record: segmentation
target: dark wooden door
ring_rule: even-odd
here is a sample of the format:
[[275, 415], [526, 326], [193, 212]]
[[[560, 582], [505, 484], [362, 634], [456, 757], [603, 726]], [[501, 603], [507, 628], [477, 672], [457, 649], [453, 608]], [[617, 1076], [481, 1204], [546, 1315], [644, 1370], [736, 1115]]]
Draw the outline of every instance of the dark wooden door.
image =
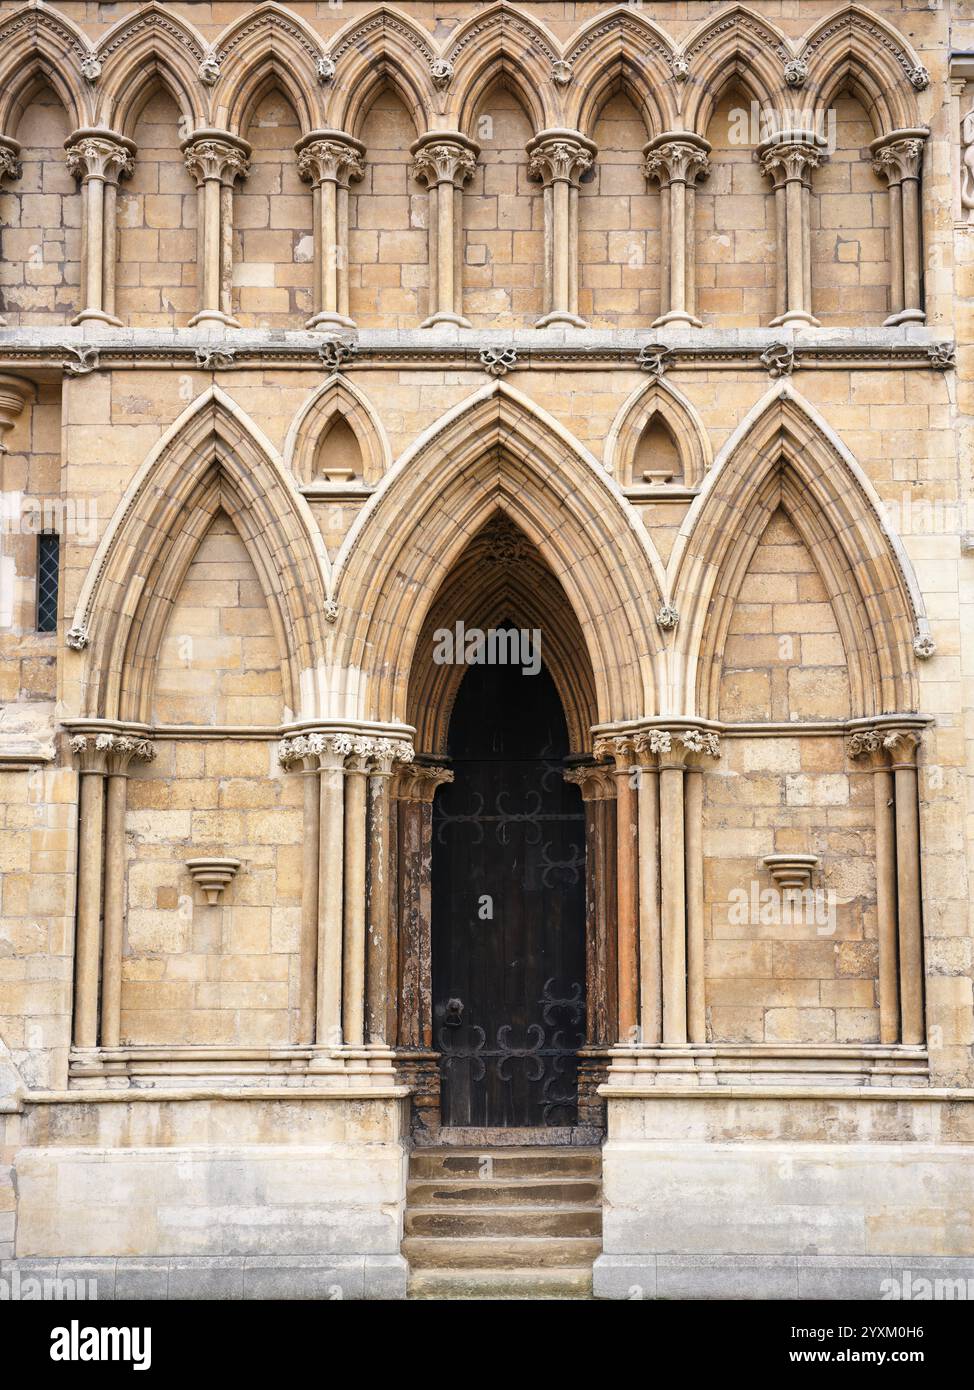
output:
[[523, 674], [519, 666], [471, 666], [462, 682], [450, 723], [449, 750], [455, 781], [439, 790], [433, 816], [432, 899], [432, 964], [435, 1044], [441, 1053], [442, 1123], [457, 1126], [533, 1126], [574, 1124], [577, 1118], [577, 1051], [585, 1037], [585, 866], [585, 821], [579, 790], [560, 776], [568, 748], [565, 720], [554, 684], [543, 667], [535, 676]]

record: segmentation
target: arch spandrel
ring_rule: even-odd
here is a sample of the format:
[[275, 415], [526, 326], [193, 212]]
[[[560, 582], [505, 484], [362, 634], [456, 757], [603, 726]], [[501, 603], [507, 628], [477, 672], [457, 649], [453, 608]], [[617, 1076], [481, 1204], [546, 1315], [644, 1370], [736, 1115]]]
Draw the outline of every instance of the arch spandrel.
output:
[[849, 662], [854, 716], [913, 710], [918, 706], [913, 637], [927, 624], [915, 577], [905, 551], [884, 520], [880, 499], [855, 459], [809, 403], [786, 384], [772, 389], [745, 418], [720, 452], [681, 529], [670, 562], [674, 601], [682, 617], [675, 638], [686, 680], [682, 699], [689, 714], [712, 715], [727, 620], [748, 561], [771, 510], [781, 504], [815, 557], [829, 593]]
[[400, 459], [350, 530], [336, 562], [335, 595], [341, 613], [336, 651], [341, 668], [361, 674], [361, 718], [402, 719], [407, 704], [409, 675], [423, 622], [445, 579], [475, 535], [499, 511], [527, 536], [563, 589], [582, 630], [594, 676], [599, 721], [639, 717], [654, 708], [659, 639], [654, 617], [660, 603], [662, 572], [636, 516], [597, 461], [531, 401], [503, 383], [493, 383], [450, 412]]

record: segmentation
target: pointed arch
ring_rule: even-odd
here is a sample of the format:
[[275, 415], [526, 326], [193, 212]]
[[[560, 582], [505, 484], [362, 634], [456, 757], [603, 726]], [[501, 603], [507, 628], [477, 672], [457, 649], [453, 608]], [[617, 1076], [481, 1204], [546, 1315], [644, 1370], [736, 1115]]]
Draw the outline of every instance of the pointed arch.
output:
[[606, 14], [597, 16], [582, 26], [569, 43], [565, 56], [572, 69], [572, 80], [568, 93], [566, 123], [591, 135], [603, 105], [619, 91], [625, 91], [641, 114], [650, 137], [678, 127], [678, 101], [672, 72], [673, 44], [669, 36], [651, 20], [632, 8], [621, 5]]
[[209, 114], [197, 70], [207, 50], [206, 43], [194, 27], [173, 15], [162, 4], [152, 3], [121, 20], [107, 32], [97, 52], [104, 69], [98, 84], [98, 118], [101, 123], [130, 137], [143, 109], [153, 92], [161, 87], [173, 98], [186, 125], [186, 134], [209, 124]]
[[560, 125], [561, 114], [556, 85], [552, 78], [552, 64], [560, 59], [560, 48], [552, 34], [542, 25], [500, 0], [461, 24], [444, 51], [444, 57], [453, 65], [454, 74], [449, 88], [446, 119], [458, 129], [472, 135], [473, 122], [484, 98], [494, 84], [501, 79], [517, 97], [531, 121], [534, 133]]
[[917, 698], [913, 637], [926, 624], [916, 580], [903, 547], [887, 526], [877, 494], [857, 462], [813, 407], [786, 383], [773, 388], [744, 419], [721, 450], [678, 535], [669, 567], [674, 577], [674, 601], [682, 616], [675, 641], [687, 681], [684, 696], [688, 712], [710, 717], [716, 709], [723, 647], [734, 601], [754, 549], [773, 511], [782, 505], [815, 559], [835, 611], [848, 662], [854, 717], [915, 710]]
[[236, 134], [245, 130], [257, 101], [275, 87], [279, 87], [294, 107], [304, 135], [325, 125], [324, 106], [316, 63], [324, 51], [320, 36], [292, 11], [274, 3], [265, 3], [247, 11], [226, 29], [213, 46], [221, 74], [215, 88], [213, 100], [214, 119]]
[[665, 424], [673, 438], [682, 462], [684, 485], [689, 488], [699, 487], [713, 460], [709, 436], [695, 407], [680, 391], [663, 378], [639, 386], [623, 404], [611, 426], [605, 442], [604, 465], [621, 487], [638, 480], [632, 478], [632, 464], [640, 438], [656, 417]]
[[506, 383], [495, 381], [455, 408], [422, 435], [399, 460], [353, 524], [337, 558], [335, 596], [340, 606], [338, 649], [344, 672], [355, 672], [361, 716], [383, 720], [401, 717], [406, 707], [409, 672], [426, 612], [465, 546], [490, 517], [501, 511], [528, 537], [560, 583], [579, 621], [594, 672], [599, 720], [639, 717], [654, 706], [658, 634], [653, 617], [659, 602], [661, 570], [636, 516], [597, 461], [547, 413]]
[[335, 77], [329, 89], [325, 125], [358, 136], [368, 111], [381, 91], [388, 86], [397, 93], [412, 118], [417, 134], [422, 134], [433, 127], [434, 102], [430, 66], [438, 56], [428, 35], [407, 15], [387, 5], [382, 5], [360, 18], [354, 19], [332, 39], [328, 52], [335, 65]]
[[920, 123], [916, 94], [927, 82], [919, 57], [903, 36], [880, 16], [855, 4], [849, 4], [812, 28], [801, 43], [800, 52], [810, 71], [806, 86], [807, 104], [813, 109], [825, 109], [843, 89], [851, 89], [863, 104], [872, 122], [877, 136], [899, 129], [916, 128]]
[[727, 88], [732, 85], [739, 86], [764, 110], [781, 110], [794, 104], [783, 78], [784, 64], [793, 56], [789, 42], [776, 26], [743, 5], [735, 4], [706, 20], [689, 35], [680, 53], [690, 64], [681, 124], [686, 128], [705, 137], [712, 116]]
[[84, 704], [88, 716], [146, 722], [150, 709], [152, 668], [175, 596], [199, 543], [220, 507], [230, 515], [258, 572], [285, 657], [285, 701], [295, 717], [315, 717], [320, 711], [326, 647], [322, 630], [328, 563], [320, 533], [304, 499], [296, 493], [276, 452], [237, 404], [215, 386], [196, 399], [155, 446], [128, 488], [100, 544], [77, 605], [74, 625], [89, 637]]
[[39, 3], [16, 11], [0, 19], [0, 132], [11, 135], [25, 108], [40, 87], [48, 85], [55, 91], [75, 129], [92, 125], [94, 121], [92, 104], [81, 76], [81, 63], [90, 53], [87, 38], [70, 20]]
[[364, 471], [363, 482], [376, 484], [391, 465], [391, 453], [386, 433], [379, 417], [365, 393], [351, 381], [335, 373], [316, 390], [301, 407], [292, 422], [284, 446], [284, 464], [301, 484], [313, 482], [316, 454], [320, 441], [336, 418], [343, 418], [352, 430], [360, 448]]
[[459, 663], [437, 664], [432, 658], [435, 631], [452, 627], [457, 620], [485, 631], [510, 619], [522, 627], [541, 631], [544, 663], [557, 688], [566, 719], [571, 750], [575, 753], [590, 752], [590, 729], [597, 720], [595, 682], [581, 628], [562, 588], [522, 531], [499, 512], [487, 521], [458, 559], [426, 615], [410, 675], [406, 720], [416, 729], [416, 750], [437, 755], [446, 754], [450, 717], [466, 669]]

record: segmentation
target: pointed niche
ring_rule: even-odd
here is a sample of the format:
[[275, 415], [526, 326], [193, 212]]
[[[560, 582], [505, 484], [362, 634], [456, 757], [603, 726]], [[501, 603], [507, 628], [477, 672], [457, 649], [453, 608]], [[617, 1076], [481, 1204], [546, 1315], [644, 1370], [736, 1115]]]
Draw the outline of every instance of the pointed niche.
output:
[[747, 722], [835, 719], [851, 715], [851, 698], [846, 656], [837, 619], [824, 582], [812, 556], [785, 510], [780, 506], [773, 513], [752, 554], [734, 603], [724, 646], [719, 699], [719, 717]]
[[221, 726], [246, 724], [277, 725], [284, 717], [281, 646], [256, 568], [230, 516], [221, 507], [207, 529], [179, 587], [158, 653], [152, 699], [152, 723]]

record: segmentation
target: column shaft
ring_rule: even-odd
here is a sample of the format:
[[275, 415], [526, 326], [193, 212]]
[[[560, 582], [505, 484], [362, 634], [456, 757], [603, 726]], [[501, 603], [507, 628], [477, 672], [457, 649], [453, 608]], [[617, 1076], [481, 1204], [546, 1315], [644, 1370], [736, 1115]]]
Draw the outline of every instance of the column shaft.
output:
[[413, 168], [414, 177], [424, 182], [430, 191], [429, 243], [431, 274], [431, 313], [421, 326], [428, 327], [443, 323], [466, 327], [471, 326], [460, 312], [462, 305], [462, 188], [475, 172], [479, 147], [459, 131], [428, 132], [410, 147], [415, 160]]
[[320, 1046], [337, 1047], [342, 1043], [342, 953], [344, 841], [344, 781], [343, 760], [340, 755], [323, 761], [320, 774], [320, 853], [319, 857], [317, 1007], [316, 1041]]
[[310, 1045], [315, 1042], [316, 986], [318, 943], [319, 856], [321, 798], [318, 769], [307, 759], [303, 775], [304, 803], [302, 859], [302, 905], [299, 964], [298, 1045]]
[[662, 1040], [662, 984], [661, 929], [659, 890], [659, 789], [658, 772], [655, 766], [641, 765], [638, 794], [639, 910], [640, 1042], [645, 1046], [658, 1046]]
[[577, 312], [578, 302], [578, 182], [591, 167], [597, 147], [578, 131], [553, 129], [540, 132], [527, 146], [530, 178], [543, 182], [545, 193], [545, 313], [536, 323], [539, 328], [558, 323], [585, 326]]
[[678, 1045], [687, 1043], [686, 915], [684, 804], [684, 767], [663, 762], [660, 767], [661, 920], [662, 952], [663, 1041], [665, 1045]]
[[123, 773], [113, 772], [107, 779], [105, 843], [104, 910], [101, 1015], [101, 1046], [118, 1047], [120, 1040], [121, 996], [124, 922], [125, 874], [125, 820], [127, 796], [127, 776]]
[[390, 860], [390, 801], [389, 790], [390, 772], [373, 770], [368, 777], [368, 876], [367, 899], [367, 985], [366, 1041], [380, 1043], [389, 1040], [386, 1029], [390, 942], [390, 905], [389, 882]]
[[75, 1004], [74, 1041], [78, 1048], [94, 1048], [98, 1041], [98, 1007], [104, 832], [104, 774], [100, 771], [82, 771], [80, 784], [78, 834], [77, 915], [75, 950]]
[[687, 1022], [689, 1042], [702, 1045], [706, 1039], [704, 896], [703, 879], [704, 870], [703, 849], [703, 769], [694, 762], [689, 762], [685, 778], [685, 839], [687, 975]]
[[346, 768], [345, 792], [344, 896], [343, 993], [344, 1042], [350, 1046], [360, 1046], [364, 1043], [366, 920], [366, 839], [367, 771], [362, 758], [357, 756]]
[[245, 177], [249, 170], [250, 145], [238, 137], [223, 131], [198, 131], [181, 144], [186, 166], [202, 191], [201, 201], [202, 221], [198, 233], [199, 252], [203, 268], [200, 311], [190, 320], [190, 326], [211, 321], [234, 327], [240, 326], [232, 316], [232, 275], [233, 189], [237, 179]]
[[880, 765], [873, 770], [876, 838], [877, 916], [878, 929], [880, 1042], [892, 1044], [900, 1039], [897, 927], [897, 881], [893, 776], [887, 767]]
[[923, 1009], [923, 968], [917, 775], [915, 765], [894, 763], [896, 842], [901, 1021], [901, 1041], [908, 1045], [921, 1045], [925, 1036]]
[[616, 769], [617, 836], [616, 841], [617, 913], [618, 1040], [624, 1044], [637, 1041], [639, 1020], [638, 1001], [638, 837], [636, 794], [632, 784], [630, 755], [622, 754]]

